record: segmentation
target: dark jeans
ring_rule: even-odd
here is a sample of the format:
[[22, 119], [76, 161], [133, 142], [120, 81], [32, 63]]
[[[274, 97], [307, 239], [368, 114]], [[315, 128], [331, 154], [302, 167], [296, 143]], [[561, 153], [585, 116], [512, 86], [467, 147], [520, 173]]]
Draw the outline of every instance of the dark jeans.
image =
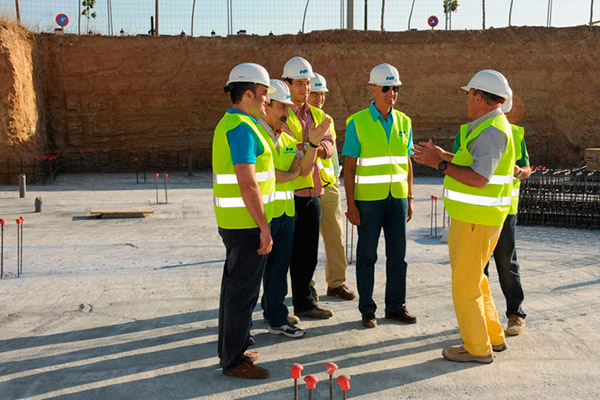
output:
[[375, 201], [355, 201], [360, 213], [361, 223], [358, 227], [358, 236], [356, 265], [357, 285], [359, 296], [359, 311], [363, 314], [376, 311], [377, 307], [373, 299], [374, 277], [374, 269], [377, 258], [377, 250], [381, 229], [383, 228], [386, 246], [386, 273], [385, 312], [393, 312], [399, 309], [404, 305], [406, 296], [406, 280], [407, 264], [405, 260], [406, 246], [406, 227], [408, 208], [408, 199], [396, 199], [390, 195], [387, 199]]
[[218, 355], [222, 360], [223, 370], [229, 370], [235, 368], [246, 359], [243, 353], [247, 350], [252, 322], [252, 312], [257, 300], [265, 266], [267, 261], [267, 256], [257, 254], [257, 250], [260, 246], [260, 232], [259, 228], [249, 229], [225, 229], [219, 228], [219, 233], [222, 238], [226, 248], [226, 259], [224, 267], [221, 288], [219, 310]]
[[[497, 244], [494, 250], [493, 254], [498, 274], [500, 286], [506, 299], [507, 308], [506, 315], [509, 319], [511, 315], [516, 315], [526, 319], [526, 315], [521, 308], [524, 299], [524, 295], [521, 283], [519, 271], [520, 267], [517, 260], [515, 230], [516, 232], [517, 215], [508, 215], [505, 221]], [[484, 270], [484, 272], [488, 277], [489, 261]]]
[[263, 293], [261, 304], [264, 311], [264, 317], [268, 320], [270, 325], [274, 327], [281, 326], [288, 323], [287, 319], [288, 309], [284, 303], [284, 300], [287, 294], [287, 275], [290, 264], [292, 253], [294, 226], [294, 218], [284, 214], [280, 217], [276, 218], [271, 221], [271, 234], [273, 241], [272, 251], [269, 253], [263, 280]]
[[296, 215], [294, 232], [292, 258], [290, 268], [294, 310], [296, 314], [306, 311], [312, 310], [317, 304], [310, 291], [310, 284], [317, 264], [321, 210], [319, 197], [301, 197], [295, 196], [295, 211]]

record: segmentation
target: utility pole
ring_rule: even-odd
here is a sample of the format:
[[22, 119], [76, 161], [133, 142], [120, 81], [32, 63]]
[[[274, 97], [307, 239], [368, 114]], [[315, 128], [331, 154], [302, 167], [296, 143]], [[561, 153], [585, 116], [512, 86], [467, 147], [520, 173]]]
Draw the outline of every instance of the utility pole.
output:
[[485, 0], [482, 0], [482, 22], [483, 30], [487, 29], [486, 28], [485, 17]]
[[194, 17], [196, 4], [196, 0], [194, 0], [193, 3], [193, 5], [191, 17], [191, 35], [193, 38], [194, 32]]
[[382, 0], [381, 20], [381, 24], [380, 29], [382, 31], [384, 31], [384, 23], [385, 5], [385, 0]]
[[594, 2], [594, 0], [591, 0], [590, 18], [590, 26], [592, 25], [593, 21]]
[[410, 31], [411, 27], [410, 29], [411, 20], [414, 8], [415, 0], [413, 0], [412, 3], [411, 9], [408, 20], [408, 30]]
[[15, 0], [16, 12], [16, 14], [18, 26], [21, 26], [21, 20], [20, 7], [19, 0]]
[[364, 30], [366, 31], [368, 28], [368, 0], [365, 0], [364, 5]]
[[154, 34], [155, 36], [159, 36], [159, 0], [155, 0], [155, 25]]
[[79, 5], [78, 22], [78, 35], [81, 35], [81, 20], [82, 10], [81, 12], [82, 1], [80, 0], [78, 0]]
[[509, 13], [508, 26], [511, 27], [512, 10], [513, 8], [513, 0], [511, 0], [509, 11]]
[[347, 19], [346, 17], [347, 25], [347, 29], [353, 30], [354, 29], [353, 24], [353, 18], [354, 4], [354, 0], [347, 0]]

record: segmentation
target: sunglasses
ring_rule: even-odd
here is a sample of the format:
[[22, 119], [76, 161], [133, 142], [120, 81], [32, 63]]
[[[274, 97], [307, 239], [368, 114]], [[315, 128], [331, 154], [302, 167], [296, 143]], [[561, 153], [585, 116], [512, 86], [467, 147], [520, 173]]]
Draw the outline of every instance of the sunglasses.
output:
[[400, 86], [382, 86], [381, 90], [383, 94], [384, 93], [386, 93], [391, 89], [389, 88], [393, 89], [394, 92], [398, 93], [399, 91]]

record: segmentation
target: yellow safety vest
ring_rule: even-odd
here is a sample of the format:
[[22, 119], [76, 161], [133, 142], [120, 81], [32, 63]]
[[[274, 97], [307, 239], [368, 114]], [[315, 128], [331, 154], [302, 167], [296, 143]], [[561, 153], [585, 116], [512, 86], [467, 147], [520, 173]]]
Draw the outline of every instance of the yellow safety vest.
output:
[[275, 197], [275, 175], [273, 158], [270, 147], [259, 132], [253, 121], [246, 115], [234, 113], [226, 113], [215, 128], [212, 151], [213, 187], [213, 195], [214, 205], [218, 226], [225, 229], [242, 229], [257, 228], [256, 223], [247, 209], [243, 200], [231, 156], [231, 153], [226, 133], [244, 123], [250, 127], [264, 148], [263, 153], [257, 157], [255, 168], [256, 175], [262, 196], [265, 214], [268, 222], [272, 220]]
[[483, 130], [491, 126], [495, 127], [505, 134], [507, 141], [507, 145], [492, 177], [487, 185], [481, 189], [461, 183], [446, 174], [444, 181], [444, 204], [450, 216], [455, 219], [465, 222], [484, 225], [502, 226], [510, 208], [512, 199], [513, 177], [515, 157], [514, 143], [510, 125], [504, 114], [486, 120], [476, 127], [467, 138], [467, 125], [461, 126], [461, 146], [453, 158], [451, 163], [461, 166], [470, 166], [473, 162], [473, 158], [467, 147], [469, 143], [476, 139]]
[[[334, 183], [337, 179], [334, 172], [333, 163], [333, 154], [332, 157], [323, 160], [319, 159], [317, 163], [319, 167], [319, 171], [323, 187], [326, 187]], [[332, 119], [331, 128], [331, 132], [333, 140], [334, 146], [336, 146], [336, 133], [333, 118], [327, 114], [326, 116]]]
[[[521, 144], [524, 139], [524, 129], [523, 127], [511, 124], [512, 131], [515, 150], [515, 159], [516, 161], [520, 160], [523, 156], [521, 152]], [[521, 182], [520, 178], [514, 178], [513, 185], [511, 206], [509, 211], [509, 215], [516, 215], [518, 211], [519, 194]]]
[[391, 193], [394, 198], [406, 198], [408, 194], [408, 176], [409, 172], [408, 159], [408, 149], [411, 127], [411, 119], [400, 111], [393, 110], [393, 122], [389, 140], [383, 127], [379, 121], [373, 118], [371, 111], [367, 108], [354, 114], [347, 119], [347, 125], [354, 119], [358, 139], [360, 143], [360, 153], [357, 159], [354, 194], [355, 200], [372, 201], [386, 199]]
[[[302, 125], [298, 117], [291, 108], [288, 108], [289, 116], [286, 123], [298, 143], [304, 143], [303, 132]], [[294, 181], [295, 190], [315, 187], [313, 182], [312, 171], [304, 177], [299, 175]], [[315, 124], [318, 125], [325, 119], [325, 114], [321, 109], [308, 105], [312, 114]], [[318, 166], [321, 160], [318, 156], [316, 159]], [[321, 171], [321, 166], [318, 167]], [[331, 178], [333, 179], [333, 173]]]
[[[275, 169], [282, 171], [289, 171], [296, 154], [296, 140], [288, 134], [282, 131], [278, 139], [278, 150], [270, 135], [262, 125], [257, 124], [257, 128], [267, 142], [274, 157], [274, 161]], [[292, 218], [295, 214], [294, 193], [294, 180], [283, 182], [276, 182], [275, 187], [275, 201], [273, 214], [273, 218], [281, 217], [284, 213]]]

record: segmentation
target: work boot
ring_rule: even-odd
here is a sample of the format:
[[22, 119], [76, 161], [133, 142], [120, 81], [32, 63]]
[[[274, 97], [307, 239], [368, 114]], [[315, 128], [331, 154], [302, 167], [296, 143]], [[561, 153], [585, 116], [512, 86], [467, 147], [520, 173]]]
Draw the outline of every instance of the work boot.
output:
[[327, 319], [332, 317], [333, 316], [333, 312], [332, 310], [323, 308], [319, 306], [315, 306], [313, 309], [306, 311], [301, 312], [295, 314], [300, 317], [304, 317], [321, 319]]
[[488, 355], [482, 356], [475, 356], [470, 353], [462, 346], [449, 347], [445, 347], [442, 352], [443, 357], [450, 361], [459, 362], [471, 362], [484, 363], [488, 364], [494, 361], [492, 353]]
[[356, 297], [355, 293], [348, 288], [345, 284], [343, 284], [339, 287], [335, 288], [328, 287], [327, 290], [327, 295], [333, 297], [337, 297], [346, 300], [352, 300]]
[[400, 309], [390, 312], [385, 312], [385, 318], [390, 319], [409, 324], [417, 324], [417, 317], [409, 313], [405, 304]]
[[503, 343], [499, 345], [492, 345], [492, 348], [494, 352], [501, 352], [506, 350], [507, 348], [507, 347], [506, 343]]
[[[253, 362], [257, 360], [260, 356], [259, 352], [255, 351], [250, 351], [248, 350], [244, 352], [244, 356], [248, 357], [249, 360]], [[219, 358], [219, 364], [222, 368], [222, 358]]]
[[514, 314], [509, 317], [508, 325], [506, 330], [506, 334], [509, 336], [514, 336], [518, 335], [524, 331], [526, 324], [526, 319]]
[[373, 328], [377, 327], [377, 322], [376, 318], [375, 313], [371, 312], [367, 312], [367, 313], [362, 314], [362, 325], [366, 328]]
[[223, 374], [229, 376], [233, 376], [250, 379], [267, 379], [270, 375], [270, 371], [262, 367], [255, 365], [252, 361], [248, 360], [244, 360], [241, 364], [234, 368], [229, 370], [222, 369]]

